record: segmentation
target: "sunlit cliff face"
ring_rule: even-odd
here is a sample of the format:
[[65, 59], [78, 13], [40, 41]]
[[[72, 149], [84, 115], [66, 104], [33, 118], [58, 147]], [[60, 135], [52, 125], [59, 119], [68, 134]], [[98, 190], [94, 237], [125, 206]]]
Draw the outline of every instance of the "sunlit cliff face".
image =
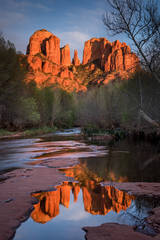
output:
[[34, 205], [34, 210], [31, 215], [33, 220], [39, 223], [45, 223], [59, 215], [60, 211], [60, 204], [69, 209], [70, 201], [70, 197], [72, 192], [74, 198], [74, 202], [77, 202], [79, 195], [81, 189], [84, 207], [85, 211], [91, 214], [96, 215], [105, 215], [112, 210], [118, 214], [121, 210], [127, 210], [131, 205], [131, 203], [134, 198], [135, 197], [130, 195], [111, 186], [106, 186], [102, 187], [100, 184], [96, 183], [99, 182], [99, 179], [96, 180], [96, 176], [90, 174], [90, 179], [87, 175], [87, 172], [82, 171], [82, 169], [78, 164], [77, 168], [72, 168], [64, 170], [67, 176], [78, 178], [79, 183], [75, 182], [64, 182], [62, 185], [58, 186], [56, 190], [51, 192], [34, 193], [32, 196], [38, 199], [39, 203]]
[[83, 62], [80, 63], [77, 50], [74, 51], [74, 57], [72, 61], [71, 60], [69, 44], [60, 49], [60, 40], [58, 37], [44, 29], [34, 32], [29, 41], [25, 58], [27, 59], [28, 73], [26, 77], [26, 81], [34, 80], [37, 84], [39, 86], [46, 84], [49, 85], [57, 84], [61, 88], [69, 92], [77, 91], [78, 92], [87, 91], [88, 85], [92, 84], [97, 85], [107, 84], [118, 77], [122, 79], [128, 79], [131, 73], [134, 73], [140, 66], [139, 59], [136, 54], [132, 53], [130, 47], [125, 43], [118, 42], [118, 40], [112, 43], [104, 38], [93, 38], [85, 42], [83, 54]]

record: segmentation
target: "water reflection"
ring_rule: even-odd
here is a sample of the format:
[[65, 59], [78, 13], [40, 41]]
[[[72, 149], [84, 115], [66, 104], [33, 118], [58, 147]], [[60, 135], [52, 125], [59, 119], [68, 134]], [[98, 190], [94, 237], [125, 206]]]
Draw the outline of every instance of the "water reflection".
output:
[[121, 141], [112, 147], [108, 148], [108, 154], [103, 157], [92, 158], [94, 157], [88, 158], [84, 158], [80, 160], [81, 165], [85, 166], [88, 170], [98, 176], [103, 181], [129, 182], [160, 182], [160, 176], [159, 172], [160, 164], [160, 150], [158, 145], [152, 145], [146, 142], [141, 142], [135, 143], [131, 141]]
[[[91, 152], [86, 151], [86, 156], [88, 153], [88, 157], [83, 156], [80, 160], [80, 163], [72, 168], [62, 169], [61, 170], [65, 175], [74, 179], [74, 182], [65, 182], [61, 185], [57, 187], [55, 191], [34, 193], [31, 195], [38, 199], [38, 203], [34, 205], [34, 209], [29, 219], [18, 229], [14, 238], [16, 240], [40, 239], [45, 239], [49, 240], [53, 239], [68, 240], [80, 240], [84, 239], [84, 232], [80, 229], [85, 226], [97, 226], [103, 223], [110, 222], [145, 227], [144, 219], [148, 216], [148, 212], [152, 209], [153, 204], [143, 199], [137, 199], [133, 196], [125, 192], [119, 190], [111, 186], [101, 186], [100, 183], [104, 180], [108, 180], [122, 182], [129, 181], [136, 176], [139, 180], [139, 170], [145, 160], [135, 159], [136, 164], [139, 162], [137, 166], [131, 161], [132, 152], [128, 153], [122, 148], [121, 150], [114, 148], [114, 150], [110, 150], [108, 155], [100, 154], [102, 149], [94, 146], [90, 145]], [[75, 141], [71, 147], [71, 142], [67, 142], [71, 151], [70, 156], [75, 154], [74, 147], [79, 147], [83, 149], [83, 146]], [[50, 157], [46, 154], [42, 155], [42, 159]], [[97, 156], [93, 158], [91, 153], [97, 153]], [[64, 142], [59, 142], [59, 146], [64, 146]], [[148, 172], [140, 176], [147, 176]], [[52, 146], [57, 143], [51, 142]], [[81, 150], [78, 154], [82, 154]], [[64, 152], [60, 157], [64, 156]]]
[[[105, 215], [111, 211], [118, 213], [122, 210], [126, 211], [126, 209], [131, 206], [132, 199], [136, 199], [132, 196], [111, 186], [102, 187], [94, 182], [89, 182], [87, 186], [83, 186], [81, 189], [83, 198], [84, 210], [89, 213], [95, 215]], [[35, 193], [32, 195], [39, 200], [39, 203], [34, 205], [34, 210], [31, 215], [32, 219], [36, 222], [41, 223], [45, 223], [49, 221], [60, 213], [60, 204], [69, 209], [71, 191], [74, 197], [74, 202], [77, 202], [80, 191], [80, 185], [77, 183], [68, 182], [64, 182], [61, 186], [58, 186], [56, 191], [49, 192]]]
[[160, 149], [158, 145], [152, 145], [146, 142], [121, 141], [113, 146], [111, 147], [107, 146], [98, 146], [84, 141], [80, 135], [74, 135], [73, 133], [80, 130], [75, 129], [61, 133], [46, 135], [38, 139], [21, 139], [5, 140], [1, 141], [0, 152], [0, 174], [3, 174], [4, 172], [13, 170], [16, 168], [31, 168], [43, 165], [49, 161], [60, 160], [68, 158], [73, 159], [79, 159], [82, 166], [85, 166], [86, 170], [96, 176], [100, 181], [137, 182], [160, 182], [160, 176], [159, 172], [160, 164]]

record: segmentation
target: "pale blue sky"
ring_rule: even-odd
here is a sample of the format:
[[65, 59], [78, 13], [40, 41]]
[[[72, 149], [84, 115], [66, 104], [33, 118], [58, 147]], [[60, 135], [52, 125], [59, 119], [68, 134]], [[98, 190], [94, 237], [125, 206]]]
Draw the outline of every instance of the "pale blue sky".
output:
[[[104, 27], [102, 20], [102, 16], [105, 10], [106, 6], [105, 0], [0, 0], [1, 7], [0, 8], [0, 31], [2, 31], [5, 37], [14, 43], [17, 49], [25, 53], [29, 38], [36, 30], [41, 29], [45, 29], [50, 31], [61, 39], [61, 46], [62, 46], [68, 43], [71, 49], [71, 54], [73, 57], [73, 50], [76, 49], [78, 50], [80, 58], [82, 57], [84, 42], [89, 39], [93, 37], [105, 37], [112, 41], [116, 39], [108, 35]], [[123, 41], [126, 39], [121, 39], [119, 40]]]

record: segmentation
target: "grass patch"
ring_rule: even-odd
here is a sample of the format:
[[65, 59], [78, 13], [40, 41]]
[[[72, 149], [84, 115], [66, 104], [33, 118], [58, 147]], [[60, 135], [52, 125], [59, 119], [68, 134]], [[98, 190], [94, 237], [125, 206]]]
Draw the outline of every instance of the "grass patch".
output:
[[55, 127], [51, 127], [43, 126], [45, 127], [37, 128], [33, 128], [21, 131], [9, 131], [5, 129], [0, 129], [0, 137], [11, 137], [15, 135], [17, 135], [14, 137], [26, 137], [35, 136], [48, 133], [52, 133], [56, 131], [58, 129]]
[[51, 127], [53, 128], [45, 126], [44, 127], [38, 128], [34, 128], [25, 130], [22, 134], [22, 136], [26, 137], [30, 136], [34, 136], [43, 134], [55, 132], [57, 129], [56, 127]]
[[7, 136], [15, 135], [17, 132], [14, 131], [14, 132], [9, 131], [5, 129], [0, 129], [0, 137]]

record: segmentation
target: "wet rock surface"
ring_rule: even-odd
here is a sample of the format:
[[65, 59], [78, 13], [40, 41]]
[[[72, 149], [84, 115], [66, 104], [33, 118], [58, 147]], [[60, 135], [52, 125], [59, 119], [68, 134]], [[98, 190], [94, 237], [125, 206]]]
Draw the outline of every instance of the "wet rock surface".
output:
[[[125, 225], [121, 225], [117, 224], [108, 223], [97, 227], [86, 227], [82, 228], [86, 231], [86, 236], [85, 236], [87, 240], [126, 240], [130, 239], [131, 240], [153, 240], [153, 238], [140, 233], [134, 231], [133, 228]], [[154, 239], [156, 239], [155, 237]]]

